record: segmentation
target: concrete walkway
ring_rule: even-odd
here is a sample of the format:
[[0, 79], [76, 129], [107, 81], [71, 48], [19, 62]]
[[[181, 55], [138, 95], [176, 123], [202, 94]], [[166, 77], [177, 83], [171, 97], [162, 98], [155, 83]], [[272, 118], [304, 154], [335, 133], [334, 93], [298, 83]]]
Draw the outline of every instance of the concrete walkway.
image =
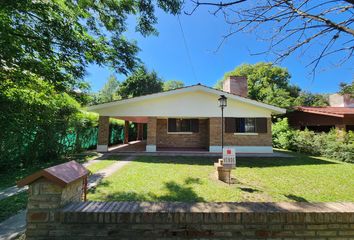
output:
[[[26, 222], [26, 210], [24, 210], [4, 221], [0, 223], [0, 240], [8, 240], [13, 239], [19, 236], [25, 232]], [[117, 171], [124, 166], [131, 162], [134, 158], [134, 156], [129, 156], [122, 160], [117, 162], [105, 168], [90, 176], [88, 180], [88, 189], [94, 188], [99, 184], [102, 179], [111, 175]], [[23, 188], [19, 188], [15, 189], [16, 188], [10, 187], [13, 188], [12, 195], [16, 194], [25, 190], [27, 190]], [[82, 164], [86, 167], [96, 162], [98, 162], [101, 160], [91, 160], [84, 164]]]

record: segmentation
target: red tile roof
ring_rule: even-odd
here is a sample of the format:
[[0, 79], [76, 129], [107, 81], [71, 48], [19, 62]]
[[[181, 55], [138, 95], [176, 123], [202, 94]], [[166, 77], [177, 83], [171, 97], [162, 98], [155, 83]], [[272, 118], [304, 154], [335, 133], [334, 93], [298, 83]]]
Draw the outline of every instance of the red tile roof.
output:
[[338, 117], [342, 117], [342, 118], [346, 115], [353, 115], [354, 117], [354, 108], [344, 107], [297, 107], [296, 110], [304, 112], [307, 112], [316, 114], [333, 116]]
[[18, 187], [22, 187], [31, 183], [42, 177], [47, 179], [57, 184], [62, 187], [64, 187], [69, 184], [81, 178], [85, 177], [90, 173], [87, 169], [80, 164], [75, 161], [71, 161], [65, 163], [48, 168], [39, 171], [17, 182]]

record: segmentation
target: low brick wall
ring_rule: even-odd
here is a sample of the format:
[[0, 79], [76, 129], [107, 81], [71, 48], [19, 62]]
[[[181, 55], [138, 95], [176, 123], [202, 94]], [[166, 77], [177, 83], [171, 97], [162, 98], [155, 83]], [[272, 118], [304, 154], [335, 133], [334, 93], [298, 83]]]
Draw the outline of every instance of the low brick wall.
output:
[[32, 224], [32, 234], [29, 239], [154, 239], [196, 238], [201, 239], [314, 239], [354, 239], [354, 203], [320, 203], [316, 204], [306, 203], [180, 203], [118, 202], [86, 202], [70, 204], [57, 212], [54, 217], [55, 221], [50, 223], [46, 222]]

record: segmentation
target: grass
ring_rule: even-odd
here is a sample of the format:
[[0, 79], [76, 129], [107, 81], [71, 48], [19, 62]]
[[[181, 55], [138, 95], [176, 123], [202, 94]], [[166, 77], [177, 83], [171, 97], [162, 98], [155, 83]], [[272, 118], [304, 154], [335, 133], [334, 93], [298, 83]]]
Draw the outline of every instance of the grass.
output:
[[213, 165], [214, 158], [188, 157], [139, 157], [134, 161], [103, 181], [95, 190], [90, 192], [88, 196], [88, 200], [105, 201], [183, 201], [189, 202], [200, 201], [294, 201], [309, 202], [354, 201], [354, 164], [344, 163], [323, 158], [311, 157], [300, 154], [294, 154], [294, 158], [237, 158], [237, 167], [232, 173], [236, 180], [236, 184], [229, 185], [216, 180]]
[[116, 160], [100, 160], [100, 161], [93, 163], [86, 167], [93, 173], [95, 173], [117, 162]]

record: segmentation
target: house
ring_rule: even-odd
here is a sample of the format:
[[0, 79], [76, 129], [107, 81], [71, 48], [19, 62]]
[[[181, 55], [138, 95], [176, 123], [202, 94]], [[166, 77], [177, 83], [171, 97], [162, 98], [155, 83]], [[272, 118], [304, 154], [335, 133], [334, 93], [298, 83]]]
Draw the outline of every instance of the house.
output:
[[224, 146], [234, 146], [237, 152], [250, 153], [272, 153], [271, 116], [275, 114], [284, 114], [286, 110], [281, 108], [255, 101], [247, 98], [247, 77], [230, 77], [224, 82], [223, 91], [215, 89], [199, 84], [163, 92], [90, 106], [87, 110], [99, 113], [99, 129], [97, 150], [103, 152], [108, 151], [109, 117], [125, 120], [128, 127], [128, 121], [138, 123], [140, 130], [142, 124], [147, 124], [147, 137], [145, 149], [149, 152], [168, 150], [189, 150], [217, 152], [221, 152], [221, 112], [218, 101], [220, 95], [225, 95], [228, 101], [227, 106], [224, 110], [225, 123]]
[[354, 131], [354, 99], [347, 95], [333, 94], [329, 96], [329, 102], [330, 106], [326, 107], [296, 107], [293, 112], [288, 112], [286, 115], [289, 121], [289, 125], [297, 129], [303, 130], [306, 128], [313, 131], [320, 132], [327, 132], [334, 128], [341, 130], [350, 130]]

